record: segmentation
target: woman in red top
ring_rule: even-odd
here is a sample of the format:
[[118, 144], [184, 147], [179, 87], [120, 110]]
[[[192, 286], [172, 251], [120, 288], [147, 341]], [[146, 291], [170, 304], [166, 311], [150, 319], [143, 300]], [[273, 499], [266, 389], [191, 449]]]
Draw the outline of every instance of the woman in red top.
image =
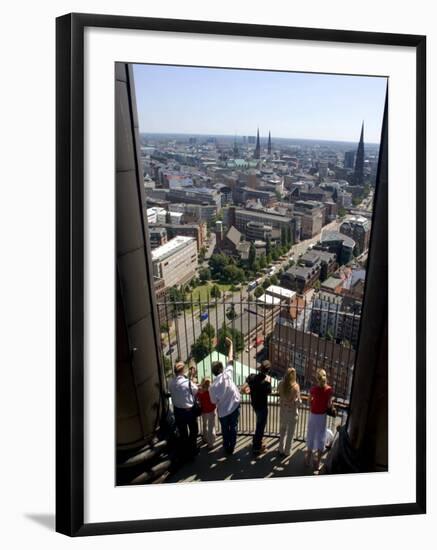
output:
[[215, 426], [216, 420], [216, 405], [211, 402], [209, 393], [209, 389], [211, 382], [210, 378], [203, 378], [198, 390], [197, 397], [200, 404], [202, 415], [202, 435], [203, 439], [208, 446], [208, 448], [212, 448], [216, 438]]
[[305, 462], [309, 467], [314, 450], [316, 453], [316, 457], [314, 463], [315, 470], [319, 468], [321, 456], [325, 448], [326, 432], [327, 410], [331, 405], [333, 392], [332, 387], [327, 384], [326, 372], [322, 369], [318, 369], [317, 374], [317, 382], [310, 390], [309, 402], [310, 404], [310, 413], [308, 422], [306, 442], [307, 448]]

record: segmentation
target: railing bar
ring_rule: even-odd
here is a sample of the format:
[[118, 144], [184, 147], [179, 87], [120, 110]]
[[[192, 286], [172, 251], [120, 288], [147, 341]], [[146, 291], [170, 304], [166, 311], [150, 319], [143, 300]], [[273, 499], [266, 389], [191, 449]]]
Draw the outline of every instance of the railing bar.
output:
[[[195, 324], [194, 317], [193, 298], [193, 294], [192, 289], [190, 295], [191, 306], [191, 310], [192, 328], [192, 343], [190, 347], [190, 356], [192, 355], [191, 348], [192, 344], [194, 344], [196, 341]], [[201, 379], [200, 375], [199, 377], [198, 375], [198, 381], [200, 384]], [[197, 371], [197, 367], [196, 365], [196, 369]]]
[[298, 296], [296, 301], [296, 305], [295, 318], [293, 323], [294, 333], [294, 338], [293, 359], [293, 366], [296, 370], [297, 373], [296, 364], [296, 360], [297, 340], [297, 321], [298, 317], [299, 301], [299, 296]]
[[175, 327], [176, 339], [176, 343], [178, 352], [178, 356], [177, 360], [181, 360], [180, 337], [179, 339], [179, 335], [178, 308], [179, 307], [175, 305], [180, 303], [178, 302], [174, 302], [174, 307], [173, 311]]
[[[304, 302], [303, 321], [302, 329], [301, 348], [302, 352], [301, 354], [303, 365], [304, 373], [306, 369], [306, 365], [305, 363], [307, 354], [305, 352], [304, 354], [305, 344], [304, 340], [305, 336], [305, 330], [306, 314], [307, 300], [306, 293], [303, 298], [304, 298]], [[311, 348], [309, 348], [307, 353], [311, 354]]]
[[[171, 349], [172, 345], [171, 346], [170, 329], [170, 322], [168, 313], [167, 302], [167, 297], [165, 294], [164, 299], [165, 321], [167, 331], [168, 345], [169, 350]], [[158, 315], [162, 311], [162, 307], [158, 307]], [[170, 363], [172, 363], [172, 354], [170, 354]], [[164, 358], [164, 371], [165, 369], [165, 356]], [[160, 324], [161, 326], [161, 322], [160, 320]], [[165, 376], [165, 371], [164, 374]]]
[[[336, 308], [334, 325], [333, 334], [333, 339], [331, 343], [332, 344], [331, 355], [331, 374], [333, 370], [334, 350], [334, 349], [336, 345], [336, 333], [337, 335], [338, 318], [339, 304], [337, 301]], [[338, 388], [338, 369], [335, 369], [334, 373], [335, 385], [334, 392], [334, 396]]]
[[185, 345], [186, 357], [182, 360], [187, 360], [187, 362], [189, 358], [188, 343], [188, 334], [187, 329], [186, 310], [186, 303], [185, 296], [186, 298], [186, 293], [184, 293], [183, 308], [184, 329], [185, 331]]
[[[248, 371], [248, 375], [250, 375], [250, 348], [249, 350], [250, 342], [250, 309], [249, 304], [247, 309], [248, 323], [248, 336], [247, 349]], [[240, 287], [240, 331], [243, 335], [243, 341], [244, 343], [243, 324], [243, 317], [244, 311], [243, 300], [242, 287]], [[242, 398], [243, 405], [241, 413], [243, 425], [247, 426], [247, 411], [244, 402], [247, 401], [246, 397], [243, 393]], [[243, 383], [245, 383], [243, 371], [245, 344], [244, 345], [242, 354], [241, 371], [241, 379]]]

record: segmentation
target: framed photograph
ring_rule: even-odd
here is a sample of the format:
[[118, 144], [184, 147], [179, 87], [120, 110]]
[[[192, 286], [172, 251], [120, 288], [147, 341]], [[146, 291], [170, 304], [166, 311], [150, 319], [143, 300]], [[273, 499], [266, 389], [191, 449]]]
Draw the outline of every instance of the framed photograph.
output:
[[425, 294], [425, 89], [425, 36], [69, 13], [57, 19], [57, 513], [57, 531], [72, 536], [233, 526], [426, 513]]

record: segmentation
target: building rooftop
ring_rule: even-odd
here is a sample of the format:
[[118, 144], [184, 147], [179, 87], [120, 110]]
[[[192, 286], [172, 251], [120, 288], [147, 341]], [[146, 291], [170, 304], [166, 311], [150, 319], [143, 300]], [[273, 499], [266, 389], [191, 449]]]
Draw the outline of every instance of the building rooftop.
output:
[[355, 248], [355, 241], [351, 238], [339, 232], [335, 231], [326, 231], [326, 230], [322, 232], [321, 240], [320, 238], [321, 243], [326, 243], [336, 241], [341, 241], [344, 246], [351, 248]]
[[324, 281], [321, 285], [322, 288], [325, 288], [331, 290], [335, 290], [338, 286], [343, 284], [343, 283], [342, 279], [336, 278], [334, 277], [330, 277]]
[[241, 234], [234, 226], [231, 226], [226, 234], [226, 239], [227, 239], [231, 242], [237, 247], [241, 240], [242, 235]]
[[293, 291], [277, 285], [271, 285], [266, 289], [266, 293], [275, 296], [279, 296], [282, 298], [288, 299], [292, 299], [296, 294], [297, 293]]
[[236, 214], [239, 214], [251, 216], [258, 216], [263, 219], [269, 219], [273, 221], [291, 222], [291, 218], [282, 215], [278, 213], [275, 214], [271, 213], [267, 213], [264, 211], [259, 211], [255, 209], [236, 209]]
[[278, 305], [281, 303], [281, 299], [276, 297], [269, 294], [264, 294], [257, 298], [257, 302], [270, 306]]
[[166, 243], [158, 247], [151, 252], [153, 262], [154, 261], [162, 261], [167, 257], [173, 254], [177, 251], [187, 246], [191, 243], [195, 243], [195, 239], [191, 237], [181, 236], [177, 236]]

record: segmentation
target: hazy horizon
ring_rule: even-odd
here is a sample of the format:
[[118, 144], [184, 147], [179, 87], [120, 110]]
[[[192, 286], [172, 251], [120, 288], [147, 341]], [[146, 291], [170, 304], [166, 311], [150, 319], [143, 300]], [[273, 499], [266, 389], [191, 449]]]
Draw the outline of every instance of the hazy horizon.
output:
[[134, 74], [140, 132], [152, 134], [168, 134], [242, 136], [256, 135], [258, 126], [263, 139], [271, 132], [272, 138], [356, 143], [359, 139], [361, 125], [364, 120], [364, 139], [367, 144], [379, 144], [387, 83], [387, 79], [383, 77], [290, 72], [135, 64]]
[[[161, 136], [176, 136], [199, 137], [210, 137], [229, 138], [229, 140], [233, 140], [236, 138], [241, 140], [245, 137], [256, 136], [256, 133], [239, 135], [227, 134], [222, 134], [210, 132], [203, 133], [193, 132], [179, 132], [167, 131], [153, 132], [140, 130], [140, 135]], [[303, 141], [334, 143], [356, 145], [359, 140], [359, 135], [356, 140], [339, 140], [323, 138], [304, 138], [296, 137], [272, 136], [272, 142], [274, 146], [274, 140]], [[365, 145], [379, 147], [380, 142], [371, 142], [364, 140]], [[267, 143], [268, 135], [262, 135], [260, 132], [260, 142], [263, 143], [263, 142]]]

